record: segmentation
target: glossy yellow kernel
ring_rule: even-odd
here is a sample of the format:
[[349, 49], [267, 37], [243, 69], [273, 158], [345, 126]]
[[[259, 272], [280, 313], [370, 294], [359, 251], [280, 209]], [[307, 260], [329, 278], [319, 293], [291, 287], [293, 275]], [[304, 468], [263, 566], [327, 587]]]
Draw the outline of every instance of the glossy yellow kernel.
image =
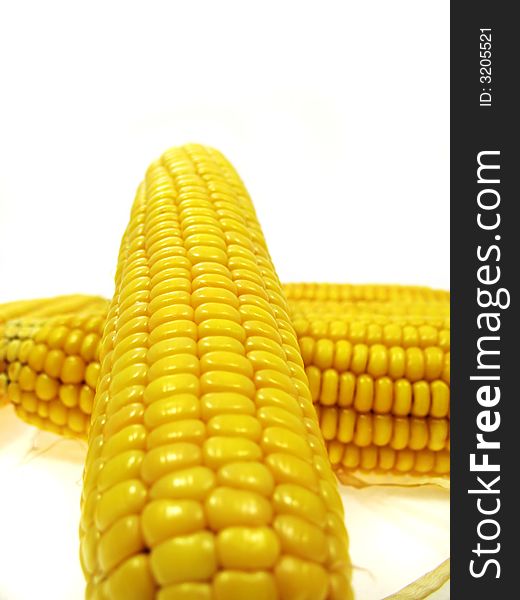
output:
[[169, 586], [163, 587], [158, 592], [156, 596], [156, 600], [213, 600], [212, 588], [211, 584], [195, 582], [188, 582], [186, 583], [174, 584]]
[[150, 347], [147, 352], [147, 361], [149, 365], [153, 365], [158, 361], [164, 358], [176, 356], [180, 354], [189, 354], [195, 356], [197, 349], [197, 345], [195, 341], [188, 337], [176, 337], [169, 339], [161, 340]]
[[341, 374], [339, 381], [339, 386], [338, 405], [342, 407], [348, 407], [352, 405], [354, 400], [354, 395], [356, 384], [356, 378], [354, 374], [350, 372], [346, 372]]
[[193, 500], [178, 499], [178, 500], [161, 499], [152, 501], [145, 506], [141, 517], [143, 534], [148, 546], [153, 547], [170, 538], [203, 530], [206, 526], [206, 517], [201, 503]]
[[397, 452], [395, 467], [396, 471], [403, 473], [406, 473], [414, 470], [414, 465], [415, 459], [413, 451], [408, 449], [402, 449]]
[[67, 408], [61, 404], [60, 400], [54, 400], [49, 403], [49, 418], [55, 425], [64, 426], [67, 422]]
[[203, 448], [203, 459], [205, 464], [211, 468], [218, 468], [227, 463], [238, 461], [257, 461], [261, 459], [262, 455], [262, 451], [259, 445], [249, 439], [224, 436], [214, 436], [205, 441]]
[[374, 377], [380, 377], [386, 375], [388, 368], [389, 357], [387, 347], [381, 344], [375, 344], [369, 347], [369, 357], [367, 367], [367, 373]]
[[401, 417], [399, 418], [395, 418], [393, 422], [393, 433], [391, 443], [391, 447], [395, 450], [399, 450], [403, 449], [407, 447], [409, 441], [410, 431], [410, 419]]
[[376, 380], [374, 386], [374, 398], [373, 411], [378, 414], [386, 414], [390, 413], [392, 409], [394, 388], [392, 380], [388, 377], [381, 377]]
[[[67, 425], [71, 431], [82, 434], [86, 432], [88, 421], [84, 413], [78, 408], [74, 407], [67, 411]], [[50, 406], [49, 408], [49, 415], [50, 413]]]
[[[131, 403], [138, 402], [142, 402], [145, 386], [143, 385], [130, 385], [111, 397], [108, 403], [108, 389], [103, 392], [98, 392], [98, 399], [94, 408], [93, 409], [93, 417], [101, 413], [101, 411], [105, 411], [107, 418], [123, 407]], [[100, 390], [104, 389], [100, 381]], [[105, 397], [106, 403], [100, 400]]]
[[358, 375], [366, 372], [366, 370], [369, 354], [369, 347], [365, 344], [355, 344], [353, 348], [353, 352], [351, 362], [350, 369], [353, 373]]
[[214, 472], [210, 469], [206, 467], [198, 466], [173, 472], [166, 475], [154, 483], [150, 490], [150, 497], [153, 499], [160, 499], [164, 498], [201, 500], [205, 498], [209, 491], [214, 487], [216, 480]]
[[125, 516], [138, 513], [142, 510], [146, 501], [147, 493], [146, 489], [141, 481], [134, 479], [118, 483], [103, 493], [100, 498], [95, 510], [95, 519], [96, 525], [101, 531], [105, 530], [118, 519]]
[[79, 352], [79, 353], [85, 362], [89, 362], [95, 359], [97, 354], [100, 339], [98, 334], [94, 333], [88, 333], [83, 339]]
[[38, 404], [37, 398], [32, 393], [28, 392], [21, 392], [21, 405], [27, 413], [32, 413], [36, 412]]
[[394, 346], [390, 348], [389, 355], [389, 359], [388, 374], [393, 380], [398, 379], [404, 377], [406, 370], [406, 352], [404, 348], [399, 346]]
[[58, 395], [59, 387], [57, 380], [51, 378], [43, 372], [42, 374], [38, 375], [35, 382], [35, 392], [38, 398], [45, 401], [51, 400]]
[[325, 406], [331, 406], [336, 404], [338, 398], [339, 376], [336, 370], [332, 369], [326, 369], [322, 375], [320, 397], [321, 404]]
[[199, 378], [192, 374], [174, 374], [160, 377], [147, 385], [144, 394], [143, 398], [146, 404], [152, 404], [152, 403], [172, 396], [176, 394], [192, 394], [197, 396], [199, 392]]
[[449, 387], [442, 381], [438, 380], [431, 383], [431, 401], [430, 416], [438, 418], [446, 417], [449, 413], [450, 391]]
[[424, 355], [422, 350], [416, 347], [406, 348], [406, 378], [412, 383], [421, 379], [424, 377]]
[[410, 414], [412, 407], [412, 388], [410, 382], [405, 379], [400, 379], [395, 382], [394, 389], [394, 400], [392, 412], [395, 416], [406, 416]]
[[79, 401], [79, 391], [78, 386], [71, 384], [64, 384], [59, 387], [59, 398], [62, 403], [67, 407], [73, 407], [77, 405]]
[[262, 434], [261, 446], [264, 452], [268, 454], [275, 452], [285, 452], [293, 455], [308, 461], [312, 460], [312, 452], [308, 440], [297, 434], [283, 427], [267, 427]]
[[93, 407], [94, 397], [94, 392], [91, 388], [84, 384], [80, 389], [79, 396], [79, 407], [83, 413], [87, 415], [91, 415]]
[[386, 414], [374, 415], [372, 422], [373, 428], [373, 443], [377, 446], [382, 447], [388, 445], [391, 441], [393, 430], [393, 421], [391, 416]]
[[60, 376], [63, 383], [79, 383], [83, 381], [85, 370], [85, 364], [82, 358], [78, 356], [67, 356], [63, 362]]
[[261, 406], [257, 413], [257, 417], [263, 428], [266, 428], [270, 426], [278, 426], [286, 428], [299, 435], [304, 436], [305, 434], [305, 428], [302, 422], [301, 418], [296, 417], [293, 413], [277, 406]]
[[273, 567], [279, 555], [280, 549], [280, 543], [274, 531], [268, 527], [230, 527], [218, 533], [216, 545], [219, 564], [225, 568], [234, 569], [269, 569]]
[[242, 394], [251, 399], [255, 398], [256, 387], [252, 380], [248, 377], [242, 374], [223, 371], [210, 371], [203, 374], [200, 379], [200, 388], [202, 394], [217, 393], [237, 393]]
[[100, 371], [100, 367], [99, 363], [93, 362], [86, 367], [85, 374], [85, 381], [91, 388], [95, 390], [99, 376]]
[[151, 331], [162, 325], [178, 320], [193, 320], [193, 316], [194, 312], [191, 306], [183, 304], [174, 304], [165, 306], [154, 311], [149, 320], [148, 326]]
[[349, 340], [341, 339], [336, 343], [335, 348], [335, 352], [334, 357], [333, 366], [337, 371], [341, 373], [349, 369], [352, 355], [352, 345]]
[[340, 413], [339, 419], [338, 434], [337, 436], [339, 441], [343, 443], [348, 443], [352, 441], [354, 436], [354, 432], [356, 424], [356, 412], [352, 409], [343, 409]]
[[266, 497], [270, 497], [274, 488], [274, 481], [273, 476], [269, 470], [264, 464], [255, 462], [236, 462], [227, 464], [220, 468], [217, 474], [217, 482], [221, 485], [254, 492]]
[[280, 539], [282, 552], [320, 563], [324, 563], [328, 557], [328, 550], [326, 536], [319, 527], [308, 522], [308, 520], [292, 515], [278, 515], [274, 521], [273, 526]]
[[151, 402], [146, 408], [144, 415], [144, 423], [149, 428], [154, 428], [177, 420], [192, 419], [197, 419], [200, 415], [200, 403], [196, 395], [182, 393], [176, 394], [176, 393], [171, 396], [167, 396]]
[[257, 442], [261, 436], [262, 428], [259, 420], [252, 416], [248, 415], [226, 414], [228, 415], [218, 415], [211, 418], [207, 424], [207, 430], [208, 436], [218, 436], [241, 437], [247, 438]]
[[360, 413], [366, 413], [372, 410], [374, 393], [374, 381], [370, 375], [362, 374], [357, 379], [357, 380], [354, 398], [354, 408]]
[[173, 470], [180, 469], [200, 464], [202, 460], [202, 454], [199, 446], [194, 444], [184, 442], [174, 443], [175, 444], [162, 445], [152, 449], [147, 452], [142, 464], [141, 471], [142, 476], [145, 482], [152, 483], [167, 473]]
[[208, 532], [203, 531], [186, 535], [173, 537], [154, 547], [150, 555], [150, 562], [153, 574], [159, 584], [164, 585], [186, 581], [201, 581], [210, 580], [217, 569], [214, 535]]
[[101, 534], [97, 531], [95, 527], [91, 527], [86, 531], [85, 536], [81, 539], [80, 550], [80, 554], [81, 564], [84, 570], [90, 574], [96, 570], [97, 566], [97, 548]]
[[55, 349], [49, 351], [45, 359], [44, 366], [44, 370], [50, 377], [55, 378], [59, 378], [60, 376], [65, 358], [65, 353], [61, 350]]
[[394, 466], [396, 457], [396, 451], [388, 446], [386, 447], [379, 448], [379, 461], [378, 465], [380, 469], [387, 471], [392, 470]]
[[449, 438], [449, 426], [446, 419], [438, 419], [432, 418], [428, 420], [429, 435], [428, 444], [428, 448], [433, 451], [439, 451], [444, 449]]
[[18, 385], [22, 391], [33, 391], [35, 387], [36, 378], [36, 374], [31, 368], [26, 365], [21, 367], [18, 379]]
[[250, 572], [226, 570], [218, 573], [214, 580], [214, 596], [215, 600], [243, 600], [246, 598], [249, 600], [271, 600], [277, 598], [278, 594], [276, 587], [276, 583], [272, 574], [268, 572], [262, 571]]
[[272, 406], [279, 408], [291, 413], [300, 418], [303, 416], [303, 412], [297, 399], [292, 395], [282, 390], [274, 388], [264, 388], [258, 390], [256, 394], [256, 404], [259, 409]]
[[275, 576], [279, 593], [280, 600], [325, 600], [328, 589], [328, 579], [327, 574], [323, 567], [313, 562], [302, 560], [293, 556], [285, 555], [280, 559], [275, 568]]
[[44, 402], [39, 402], [37, 406], [37, 412], [38, 416], [45, 420], [48, 418], [49, 414], [49, 407], [48, 403]]
[[318, 494], [311, 491], [298, 484], [293, 484], [285, 483], [276, 486], [273, 498], [273, 506], [277, 514], [290, 514], [304, 518], [318, 525], [322, 524], [326, 515], [326, 508], [322, 499]]
[[177, 442], [189, 442], [201, 445], [206, 437], [206, 427], [204, 423], [197, 419], [185, 419], [165, 423], [158, 426], [149, 433], [146, 441], [148, 450], [156, 447]]
[[245, 355], [245, 349], [243, 344], [235, 338], [222, 335], [210, 336], [205, 337], [199, 341], [196, 347], [198, 354], [201, 358], [208, 353], [217, 352], [233, 353], [239, 355]]
[[98, 554], [98, 563], [102, 569], [108, 572], [126, 559], [140, 552], [144, 547], [144, 542], [139, 517], [135, 515], [129, 515], [118, 520], [106, 531], [101, 536], [97, 550]]
[[62, 348], [65, 342], [69, 332], [68, 328], [62, 325], [52, 329], [49, 334], [47, 340], [48, 344], [51, 349], [57, 349]]
[[325, 504], [327, 510], [335, 512], [342, 518], [344, 517], [344, 508], [337, 488], [336, 481], [323, 479], [319, 483], [321, 497]]
[[435, 463], [435, 457], [434, 452], [427, 450], [422, 450], [418, 452], [417, 451], [416, 455], [414, 468], [416, 472], [425, 474], [433, 471]]
[[255, 415], [255, 405], [251, 399], [239, 393], [233, 393], [215, 392], [204, 394], [201, 399], [201, 414], [203, 419], [208, 420], [215, 416], [223, 414], [234, 414]]
[[184, 353], [186, 354], [177, 354], [173, 356], [164, 357], [154, 362], [150, 367], [148, 373], [148, 380], [152, 381], [166, 375], [170, 375], [187, 373], [198, 376], [200, 371], [198, 358], [194, 355]]
[[334, 344], [332, 340], [324, 338], [317, 341], [314, 352], [314, 363], [319, 369], [323, 370], [331, 368], [333, 363], [334, 357]]
[[318, 490], [318, 481], [316, 473], [312, 466], [308, 462], [297, 457], [283, 453], [273, 453], [266, 457], [266, 463], [273, 475], [275, 482], [279, 484], [283, 483], [294, 484], [299, 484], [314, 491]]
[[205, 508], [209, 523], [212, 529], [218, 531], [226, 527], [235, 525], [258, 526], [268, 524], [272, 518], [272, 508], [270, 503], [262, 496], [251, 491], [234, 489], [227, 487], [220, 487], [213, 490], [208, 497], [205, 503]]
[[146, 440], [147, 432], [144, 426], [140, 424], [134, 424], [126, 426], [118, 432], [106, 440], [102, 450], [102, 456], [107, 460], [122, 452], [133, 449], [144, 449], [146, 446]]
[[130, 558], [119, 566], [107, 579], [103, 586], [103, 593], [99, 596], [99, 600], [118, 600], [122, 598], [126, 600], [153, 600], [155, 593], [155, 585], [149, 563], [148, 556], [144, 554], [139, 554]]
[[140, 450], [129, 450], [118, 454], [112, 458], [103, 463], [98, 476], [97, 483], [99, 491], [103, 492], [117, 484], [129, 479], [137, 479], [140, 475], [141, 465], [145, 455], [144, 451]]
[[305, 330], [303, 327], [299, 328], [298, 325], [298, 321], [294, 320], [293, 319], [293, 323], [297, 332], [300, 334], [299, 343], [300, 351], [305, 365], [310, 365], [312, 362], [314, 353], [315, 343], [314, 339], [310, 337], [303, 335]]
[[370, 445], [365, 447], [361, 448], [360, 461], [360, 468], [366, 471], [371, 471], [375, 469], [377, 465], [378, 459], [378, 447]]
[[239, 302], [236, 296], [236, 287], [233, 283], [230, 278], [224, 275], [210, 274], [205, 274], [194, 278], [192, 282], [192, 288], [193, 292], [191, 296], [191, 304], [196, 308], [201, 305], [208, 303], [223, 303], [235, 308], [239, 308]]
[[233, 338], [239, 342], [244, 344], [246, 337], [246, 333], [243, 326], [237, 322], [228, 319], [212, 318], [201, 322], [198, 326], [194, 323], [199, 340], [209, 336], [223, 336]]
[[29, 354], [27, 361], [29, 366], [36, 372], [40, 372], [43, 370], [45, 362], [48, 352], [48, 347], [44, 343], [40, 343], [33, 346]]
[[[17, 359], [19, 355], [19, 351], [21, 343], [19, 339], [12, 339], [7, 344], [7, 348], [5, 351], [5, 359], [9, 362], [13, 362]], [[4, 344], [7, 342], [3, 342]]]
[[336, 438], [338, 422], [338, 411], [334, 408], [323, 408], [321, 415], [320, 423], [322, 435], [325, 440], [332, 440]]
[[429, 381], [433, 381], [440, 378], [443, 369], [444, 353], [439, 347], [436, 346], [426, 347], [424, 351], [425, 371], [425, 379]]
[[362, 448], [368, 446], [372, 443], [373, 431], [373, 420], [371, 414], [358, 414], [357, 416], [354, 434], [354, 442], [357, 446]]
[[197, 325], [191, 320], [178, 319], [173, 321], [161, 324], [156, 327], [150, 332], [149, 339], [150, 348], [151, 347], [159, 342], [177, 337], [182, 338], [188, 337], [195, 341], [197, 340]]
[[66, 354], [71, 355], [75, 354], [79, 354], [84, 336], [84, 332], [80, 329], [72, 329], [69, 333], [65, 342], [63, 348]]
[[450, 473], [450, 455], [449, 451], [441, 451], [435, 453], [435, 461], [434, 472], [441, 475]]

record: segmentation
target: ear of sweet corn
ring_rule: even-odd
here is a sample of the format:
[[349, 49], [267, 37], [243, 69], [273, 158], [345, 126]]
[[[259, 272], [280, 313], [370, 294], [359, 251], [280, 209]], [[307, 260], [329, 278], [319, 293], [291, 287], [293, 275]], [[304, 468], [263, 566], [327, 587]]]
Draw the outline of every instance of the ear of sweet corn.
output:
[[449, 473], [450, 362], [449, 303], [444, 300], [431, 299], [382, 301], [363, 300], [359, 302], [326, 300], [319, 302], [314, 299], [292, 303], [292, 317], [306, 369], [312, 397], [318, 412], [322, 433], [326, 441], [330, 460], [336, 470], [355, 470], [442, 475]]
[[[76, 363], [76, 369], [81, 364], [93, 361], [99, 340], [100, 328], [104, 325], [107, 300], [93, 296], [73, 295], [0, 304], [0, 404], [10, 400], [16, 405], [19, 416], [41, 427], [48, 419], [48, 405], [38, 405], [41, 400], [48, 401], [58, 399], [57, 386], [67, 382], [69, 369]], [[95, 332], [97, 337], [89, 336], [90, 350], [81, 352], [84, 334]], [[61, 370], [66, 357], [65, 382], [61, 377]], [[92, 381], [96, 367], [90, 368]], [[51, 426], [56, 432], [61, 433], [60, 427]], [[36, 394], [36, 382], [41, 393]], [[18, 381], [21, 376], [21, 387]]]
[[0, 361], [4, 366], [3, 396], [12, 403], [18, 416], [32, 425], [63, 435], [85, 437], [89, 426], [95, 389], [99, 376], [99, 342], [106, 319], [106, 301], [95, 302], [89, 311], [47, 318], [30, 317], [6, 322], [4, 329], [4, 336], [0, 341]]
[[217, 152], [196, 145], [169, 151], [149, 169], [137, 195], [121, 248], [114, 295], [100, 344], [101, 372], [94, 403], [82, 494], [81, 559], [87, 582], [87, 597], [100, 599], [241, 598], [317, 599], [351, 597], [347, 545], [342, 506], [320, 434], [294, 330], [288, 316], [288, 309], [248, 195], [230, 164]]
[[449, 292], [422, 286], [414, 286], [387, 284], [341, 284], [319, 283], [287, 283], [282, 287], [289, 302], [309, 301], [321, 304], [329, 302], [359, 304], [364, 303], [395, 304], [400, 303], [417, 304], [426, 303], [430, 304], [437, 303], [449, 304]]

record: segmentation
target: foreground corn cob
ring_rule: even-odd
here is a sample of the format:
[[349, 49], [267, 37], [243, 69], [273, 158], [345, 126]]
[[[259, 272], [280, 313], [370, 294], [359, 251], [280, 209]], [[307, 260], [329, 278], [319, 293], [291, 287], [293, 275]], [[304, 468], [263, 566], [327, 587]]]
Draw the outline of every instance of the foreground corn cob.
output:
[[[304, 300], [290, 300], [291, 312], [315, 404], [333, 468], [340, 473], [355, 470], [444, 475], [449, 473], [449, 339], [448, 302], [438, 292], [424, 288], [410, 288], [394, 286], [339, 286], [314, 284]], [[96, 345], [108, 307], [100, 304], [87, 312], [44, 320], [24, 319], [9, 323], [7, 329], [10, 334], [4, 341], [4, 354], [9, 360], [7, 393], [23, 420], [59, 433], [85, 435], [99, 369]], [[331, 301], [328, 289], [349, 290], [349, 301]], [[77, 371], [73, 382], [66, 368], [71, 362], [84, 368]], [[368, 310], [375, 310], [382, 314], [362, 314]], [[289, 284], [289, 296], [297, 284]], [[392, 301], [384, 299], [392, 289]], [[54, 390], [54, 397], [50, 398], [49, 389]], [[311, 284], [298, 284], [303, 289]], [[317, 296], [326, 298], [318, 303]], [[424, 317], [412, 316], [424, 312]]]
[[82, 565], [88, 581], [86, 597], [98, 599], [243, 598], [350, 598], [349, 565], [342, 507], [320, 434], [295, 334], [287, 313], [287, 307], [247, 193], [230, 165], [216, 152], [195, 145], [170, 151], [150, 167], [136, 199], [121, 248], [114, 294], [100, 346], [101, 373], [93, 409], [82, 499], [81, 544]]

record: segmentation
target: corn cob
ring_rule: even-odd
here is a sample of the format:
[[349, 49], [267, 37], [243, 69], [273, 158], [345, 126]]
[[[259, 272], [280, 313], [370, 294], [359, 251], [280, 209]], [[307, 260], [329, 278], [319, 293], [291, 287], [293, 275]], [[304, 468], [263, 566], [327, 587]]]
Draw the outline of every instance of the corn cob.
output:
[[[74, 316], [84, 311], [98, 313], [103, 311], [107, 304], [106, 300], [101, 297], [77, 295], [11, 302], [0, 305], [0, 405], [8, 399], [8, 383], [17, 381], [22, 367], [27, 365], [30, 351], [34, 344], [34, 338], [45, 323], [49, 326], [49, 331], [54, 326], [59, 326], [61, 317], [54, 321], [46, 322], [54, 315], [62, 315], [67, 312]], [[20, 392], [25, 391], [25, 402], [35, 408], [34, 385], [29, 383], [33, 376], [29, 371], [31, 364], [23, 370], [22, 380], [26, 380], [29, 390], [18, 390], [16, 385], [10, 387], [10, 399], [16, 404], [20, 404]], [[73, 344], [69, 343], [66, 349], [70, 353], [73, 349]], [[42, 344], [39, 349], [41, 353], [46, 351], [46, 346]], [[34, 377], [44, 368], [34, 370]], [[24, 409], [20, 408], [20, 416], [24, 417]], [[35, 362], [41, 362], [42, 358]], [[39, 425], [37, 421], [33, 424]], [[103, 316], [101, 326], [104, 321]]]
[[46, 429], [61, 435], [85, 437], [89, 426], [95, 390], [99, 375], [99, 343], [106, 318], [107, 302], [98, 300], [89, 312], [42, 318], [31, 317], [7, 322], [4, 328], [4, 336], [0, 343], [0, 362], [5, 364], [4, 394], [7, 400], [13, 404], [16, 412], [23, 420], [42, 429]]
[[87, 597], [99, 599], [240, 598], [351, 598], [347, 545], [342, 506], [326, 456], [287, 307], [247, 193], [229, 163], [217, 152], [196, 145], [169, 151], [147, 171], [145, 182], [140, 186], [120, 251], [115, 293], [100, 344], [101, 373], [94, 403], [82, 497], [81, 560], [87, 579]]
[[356, 303], [363, 302], [396, 303], [396, 302], [421, 303], [443, 302], [449, 304], [450, 296], [448, 291], [434, 289], [424, 286], [414, 286], [390, 284], [343, 284], [321, 283], [287, 283], [282, 285], [286, 298], [290, 302], [307, 300], [322, 303], [327, 301]]
[[[334, 304], [328, 300], [315, 304], [315, 300], [291, 300], [290, 307], [314, 402], [319, 416], [322, 434], [327, 443], [330, 460], [336, 471], [355, 470], [442, 475], [449, 473], [449, 319], [427, 314], [423, 317], [410, 317], [424, 309], [424, 297], [403, 303], [403, 295], [397, 300], [383, 302], [391, 316], [371, 315], [364, 317], [357, 307], [368, 299], [356, 291], [358, 286], [349, 286], [357, 300]], [[91, 318], [88, 326], [88, 315], [69, 315], [38, 322], [38, 326], [30, 330], [27, 319], [9, 324], [13, 338], [3, 345], [8, 349], [9, 360], [8, 371], [15, 378], [22, 374], [22, 382], [11, 380], [6, 390], [19, 415], [28, 422], [61, 433], [84, 436], [88, 421], [98, 373], [97, 350], [92, 355], [92, 340], [98, 340], [107, 307], [100, 304], [90, 312]], [[86, 338], [86, 347], [80, 355], [85, 361], [84, 376], [74, 383], [68, 377], [65, 385], [58, 375], [64, 358], [70, 356], [79, 342], [78, 334], [94, 325], [98, 329]], [[48, 392], [35, 398], [30, 382], [39, 377], [55, 377], [56, 398], [49, 398]], [[450, 305], [431, 296], [429, 313], [446, 314]], [[24, 329], [41, 342], [31, 356], [22, 334]], [[47, 337], [52, 341], [54, 362], [44, 355]], [[35, 367], [41, 369], [31, 377], [27, 370]], [[402, 293], [409, 288], [399, 288]]]

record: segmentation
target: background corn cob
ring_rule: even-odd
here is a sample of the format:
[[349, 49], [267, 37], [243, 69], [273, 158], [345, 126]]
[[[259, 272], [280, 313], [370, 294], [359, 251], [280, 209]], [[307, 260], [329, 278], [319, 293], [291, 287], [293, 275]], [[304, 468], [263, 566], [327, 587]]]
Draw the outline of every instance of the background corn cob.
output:
[[[444, 475], [449, 473], [449, 324], [447, 294], [424, 288], [410, 288], [402, 286], [355, 286], [324, 284], [288, 284], [289, 296], [302, 297], [290, 290], [307, 288], [305, 300], [295, 299], [288, 301], [312, 395], [333, 468], [340, 473], [355, 470]], [[9, 379], [7, 394], [21, 417], [32, 424], [61, 433], [84, 436], [87, 429], [99, 368], [97, 347], [108, 306], [97, 299], [92, 300], [97, 303], [90, 311], [42, 320], [24, 319], [9, 323], [7, 331], [10, 335], [0, 345], [0, 356], [7, 351]], [[76, 366], [84, 365], [74, 381], [61, 375], [67, 357], [75, 354]], [[49, 399], [48, 385], [39, 395], [35, 391], [35, 381], [44, 382], [51, 378], [55, 396]], [[348, 290], [350, 300], [332, 301], [330, 289]]]
[[287, 313], [287, 305], [267, 252], [250, 200], [235, 172], [220, 154], [197, 145], [170, 151], [150, 167], [138, 193], [121, 248], [114, 295], [100, 344], [101, 371], [92, 417], [82, 499], [81, 554], [89, 598], [297, 598], [350, 598], [349, 565], [342, 507], [320, 435], [295, 335]]

